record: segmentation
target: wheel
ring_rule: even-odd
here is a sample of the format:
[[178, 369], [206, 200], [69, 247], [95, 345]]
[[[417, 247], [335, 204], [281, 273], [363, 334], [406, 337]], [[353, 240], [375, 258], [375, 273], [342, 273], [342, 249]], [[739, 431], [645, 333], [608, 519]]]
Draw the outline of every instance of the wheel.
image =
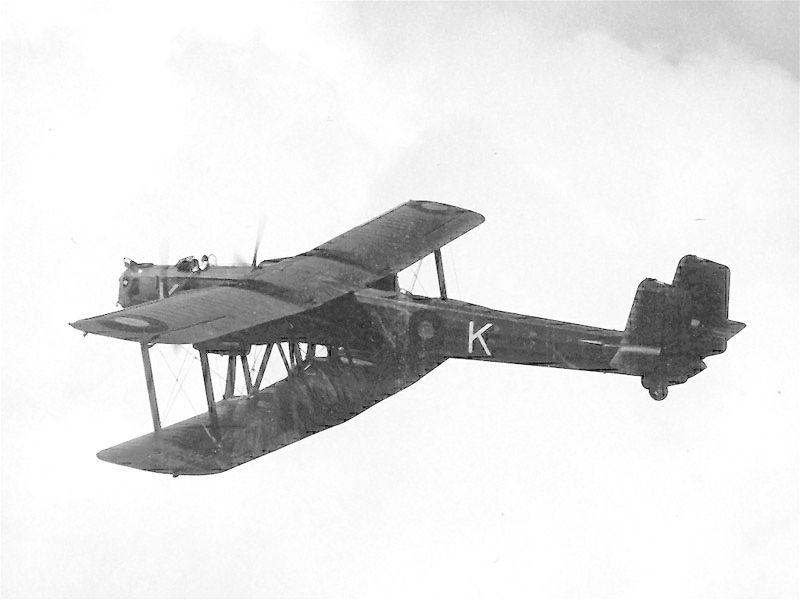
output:
[[657, 376], [650, 375], [641, 377], [641, 383], [644, 388], [647, 389], [650, 395], [654, 400], [659, 401], [664, 400], [668, 394], [668, 386], [666, 381]]

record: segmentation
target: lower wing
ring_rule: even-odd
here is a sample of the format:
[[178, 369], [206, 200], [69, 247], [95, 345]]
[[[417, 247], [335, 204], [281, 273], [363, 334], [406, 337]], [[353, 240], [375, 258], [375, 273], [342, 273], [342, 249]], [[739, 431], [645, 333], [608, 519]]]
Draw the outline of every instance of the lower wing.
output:
[[441, 359], [415, 364], [413, 368], [400, 366], [397, 361], [385, 358], [383, 362], [321, 358], [316, 360], [300, 374], [292, 375], [251, 396], [226, 399], [216, 403], [216, 417], [202, 414], [99, 452], [97, 456], [102, 460], [138, 469], [175, 475], [197, 475], [219, 473], [345, 421], [413, 383], [441, 363]]

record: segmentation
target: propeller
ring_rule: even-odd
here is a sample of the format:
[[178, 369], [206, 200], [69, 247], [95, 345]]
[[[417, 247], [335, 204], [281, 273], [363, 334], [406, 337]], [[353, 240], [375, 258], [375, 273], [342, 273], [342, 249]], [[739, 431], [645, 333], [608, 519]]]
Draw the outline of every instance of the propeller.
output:
[[263, 235], [265, 224], [265, 220], [262, 214], [259, 218], [256, 240], [252, 259], [251, 268], [255, 270], [257, 267], [257, 257], [260, 244]]
[[169, 239], [162, 239], [159, 245], [159, 249], [158, 264], [167, 266], [169, 265], [170, 243]]
[[244, 258], [240, 252], [236, 251], [233, 254], [235, 263], [235, 266], [249, 266], [253, 269], [257, 269], [258, 259], [258, 252], [260, 247], [260, 243], [263, 236], [265, 225], [265, 220], [262, 214], [259, 219], [256, 237], [252, 259], [248, 261]]

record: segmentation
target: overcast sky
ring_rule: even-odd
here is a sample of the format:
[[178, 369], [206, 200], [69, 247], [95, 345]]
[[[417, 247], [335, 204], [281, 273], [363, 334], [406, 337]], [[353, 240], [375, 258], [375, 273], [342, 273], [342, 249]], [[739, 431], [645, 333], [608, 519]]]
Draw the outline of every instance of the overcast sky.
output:
[[[2, 3], [2, 593], [10, 597], [311, 597], [797, 597], [798, 587], [798, 3], [306, 4], [108, 2]], [[175, 479], [100, 462], [95, 452], [149, 431], [150, 419], [138, 347], [115, 340], [82, 336], [66, 323], [114, 309], [123, 256], [155, 261], [214, 251], [222, 263], [251, 253], [260, 217], [266, 220], [263, 257], [304, 251], [410, 198], [450, 202], [485, 214], [486, 223], [444, 249], [450, 295], [495, 308], [622, 329], [638, 282], [648, 276], [670, 282], [680, 256], [693, 253], [731, 266], [730, 316], [749, 325], [702, 373], [655, 404], [634, 377], [450, 361], [416, 384], [349, 422], [218, 476]], [[162, 412], [170, 423], [199, 411], [203, 404], [199, 368], [190, 373], [185, 395], [175, 390], [166, 363], [181, 364], [182, 353], [154, 354]], [[436, 289], [430, 260], [415, 291]]]

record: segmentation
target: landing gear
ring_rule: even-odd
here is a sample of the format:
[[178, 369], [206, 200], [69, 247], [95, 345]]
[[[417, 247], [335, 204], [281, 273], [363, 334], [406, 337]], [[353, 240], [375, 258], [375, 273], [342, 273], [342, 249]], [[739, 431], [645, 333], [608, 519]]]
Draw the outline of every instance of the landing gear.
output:
[[668, 385], [666, 381], [657, 377], [647, 376], [642, 376], [641, 381], [643, 387], [647, 389], [652, 399], [658, 401], [664, 400], [668, 394]]

